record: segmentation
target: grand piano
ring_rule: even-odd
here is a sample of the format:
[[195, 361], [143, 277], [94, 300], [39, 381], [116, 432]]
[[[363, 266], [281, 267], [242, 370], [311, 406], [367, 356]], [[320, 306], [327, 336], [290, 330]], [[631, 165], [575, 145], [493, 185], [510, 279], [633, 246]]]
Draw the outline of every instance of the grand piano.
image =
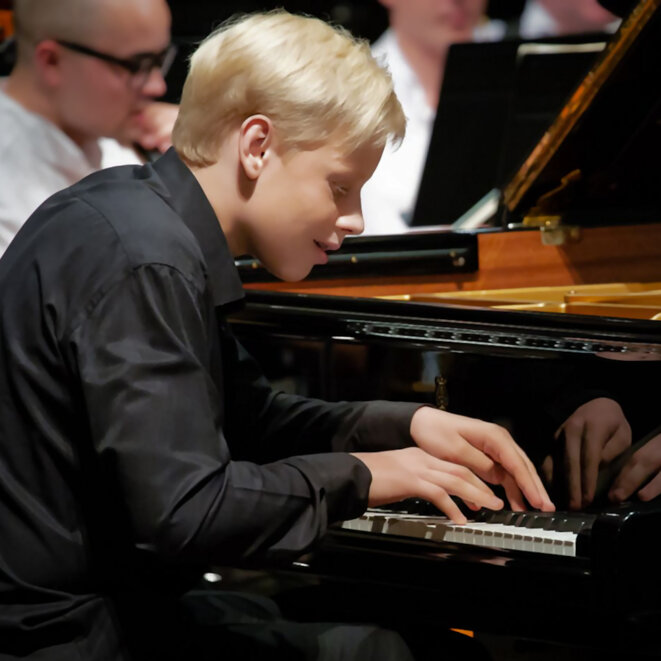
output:
[[[538, 465], [559, 449], [553, 433], [576, 407], [599, 396], [616, 400], [628, 418], [636, 448], [661, 433], [657, 385], [661, 380], [661, 95], [661, 0], [642, 0], [632, 8], [586, 77], [581, 80], [541, 139], [502, 190], [494, 224], [468, 231], [426, 228], [398, 237], [360, 237], [350, 240], [304, 283], [275, 283], [256, 261], [237, 259], [248, 293], [246, 307], [232, 318], [233, 330], [261, 363], [276, 386], [290, 392], [329, 399], [387, 399], [425, 402], [446, 410], [494, 421], [507, 427]], [[399, 503], [333, 529], [318, 549], [286, 570], [306, 579], [288, 603], [301, 605], [310, 617], [328, 616], [329, 604], [342, 603], [341, 618], [368, 616], [383, 623], [427, 622], [432, 630], [440, 626], [585, 648], [595, 654], [634, 659], [634, 654], [661, 656], [661, 501], [611, 504], [605, 494], [617, 467], [602, 470], [599, 497], [584, 511], [570, 511], [561, 470], [549, 485], [559, 510], [555, 515], [480, 512], [464, 530], [455, 529], [425, 502]], [[317, 596], [302, 602], [302, 593]]]

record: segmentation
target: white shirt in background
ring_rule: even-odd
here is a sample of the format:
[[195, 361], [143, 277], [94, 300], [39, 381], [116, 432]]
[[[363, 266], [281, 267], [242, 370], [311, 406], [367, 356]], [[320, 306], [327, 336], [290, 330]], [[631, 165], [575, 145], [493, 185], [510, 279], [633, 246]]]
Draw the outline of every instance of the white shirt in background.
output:
[[25, 221], [40, 204], [53, 194], [99, 169], [116, 165], [141, 163], [135, 151], [120, 145], [117, 141], [107, 138], [92, 141], [82, 149], [57, 127], [41, 116], [29, 111], [4, 93], [0, 84], [0, 195], [0, 256]]
[[[398, 234], [407, 230], [414, 210], [418, 189], [425, 163], [435, 116], [435, 109], [429, 106], [424, 90], [417, 76], [406, 60], [399, 47], [394, 32], [388, 28], [372, 46], [372, 53], [381, 64], [387, 67], [391, 74], [395, 91], [407, 119], [406, 136], [398, 149], [388, 144], [372, 178], [362, 187], [361, 199], [366, 235], [389, 234]], [[489, 21], [475, 31], [474, 40], [487, 41], [503, 38], [505, 25], [499, 21]]]

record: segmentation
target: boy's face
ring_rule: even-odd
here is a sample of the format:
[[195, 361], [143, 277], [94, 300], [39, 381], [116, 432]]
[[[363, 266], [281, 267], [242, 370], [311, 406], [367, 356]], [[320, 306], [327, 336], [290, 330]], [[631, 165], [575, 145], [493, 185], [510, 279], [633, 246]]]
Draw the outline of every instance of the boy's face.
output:
[[321, 147], [308, 150], [286, 150], [271, 148], [266, 164], [256, 181], [250, 200], [250, 213], [244, 218], [243, 233], [248, 252], [261, 261], [267, 270], [280, 279], [287, 281], [298, 281], [307, 276], [314, 265], [328, 262], [327, 251], [339, 249], [346, 235], [359, 235], [364, 229], [360, 198], [360, 189], [374, 171], [384, 149], [371, 146], [361, 147], [348, 155], [332, 141]]

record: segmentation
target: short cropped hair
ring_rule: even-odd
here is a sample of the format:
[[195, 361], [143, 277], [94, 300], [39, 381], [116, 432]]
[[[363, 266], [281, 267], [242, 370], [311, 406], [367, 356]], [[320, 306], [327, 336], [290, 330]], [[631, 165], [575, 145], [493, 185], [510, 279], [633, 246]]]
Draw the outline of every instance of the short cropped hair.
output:
[[76, 40], [99, 24], [99, 0], [14, 0], [13, 11], [13, 16], [17, 41], [21, 43], [25, 40], [35, 43], [43, 39], [52, 38]]
[[180, 155], [192, 165], [203, 166], [215, 163], [223, 140], [247, 118], [258, 113], [270, 117], [284, 148], [304, 148], [323, 143], [338, 135], [340, 146], [348, 152], [363, 145], [383, 146], [389, 138], [398, 143], [404, 136], [406, 119], [395, 93], [389, 73], [376, 62], [366, 41], [354, 37], [346, 30], [313, 17], [290, 14], [283, 9], [234, 17], [224, 23], [202, 42], [191, 58], [189, 71], [183, 89], [178, 117], [173, 132], [173, 144]]

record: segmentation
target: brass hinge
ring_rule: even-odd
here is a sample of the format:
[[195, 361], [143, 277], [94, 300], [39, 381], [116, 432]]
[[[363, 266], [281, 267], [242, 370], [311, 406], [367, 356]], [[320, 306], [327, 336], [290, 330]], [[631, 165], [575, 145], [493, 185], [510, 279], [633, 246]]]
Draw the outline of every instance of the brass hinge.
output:
[[580, 170], [576, 169], [561, 178], [561, 183], [555, 188], [541, 196], [537, 203], [523, 219], [523, 225], [527, 227], [539, 227], [541, 235], [541, 240], [544, 245], [560, 245], [570, 241], [579, 241], [581, 233], [579, 226], [564, 225], [562, 221], [564, 210], [568, 207], [569, 200], [578, 181], [580, 181], [582, 175]]

